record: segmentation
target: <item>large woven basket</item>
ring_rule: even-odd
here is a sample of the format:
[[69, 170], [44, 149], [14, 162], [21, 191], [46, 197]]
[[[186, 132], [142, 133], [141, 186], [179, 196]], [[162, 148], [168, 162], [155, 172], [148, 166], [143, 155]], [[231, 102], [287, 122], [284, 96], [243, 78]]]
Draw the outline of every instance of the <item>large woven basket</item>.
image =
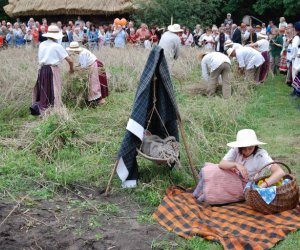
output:
[[294, 176], [293, 176], [289, 167], [285, 164], [281, 162], [273, 162], [264, 166], [257, 174], [258, 175], [264, 169], [268, 166], [274, 164], [279, 164], [285, 166], [288, 170], [289, 173], [284, 176], [283, 179], [288, 179], [292, 180], [288, 183], [280, 186], [277, 186], [276, 191], [276, 196], [272, 202], [268, 204], [264, 201], [258, 192], [254, 188], [254, 183], [257, 184], [259, 180], [264, 179], [270, 176], [264, 176], [254, 180], [251, 184], [250, 188], [246, 189], [245, 194], [245, 199], [247, 204], [251, 206], [255, 210], [261, 212], [265, 214], [271, 214], [295, 208], [299, 202], [299, 187]]

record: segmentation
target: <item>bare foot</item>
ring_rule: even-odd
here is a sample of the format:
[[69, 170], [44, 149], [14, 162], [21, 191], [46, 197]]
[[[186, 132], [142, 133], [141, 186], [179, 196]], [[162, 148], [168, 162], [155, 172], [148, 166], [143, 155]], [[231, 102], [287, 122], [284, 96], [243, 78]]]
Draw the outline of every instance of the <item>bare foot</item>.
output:
[[102, 105], [106, 103], [106, 101], [103, 97], [101, 100], [100, 98], [99, 105]]

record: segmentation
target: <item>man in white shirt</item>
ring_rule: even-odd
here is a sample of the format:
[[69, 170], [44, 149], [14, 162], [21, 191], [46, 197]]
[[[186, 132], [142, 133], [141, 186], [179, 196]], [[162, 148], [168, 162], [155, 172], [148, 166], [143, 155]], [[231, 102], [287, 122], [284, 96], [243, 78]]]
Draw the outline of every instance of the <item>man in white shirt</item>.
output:
[[67, 52], [61, 45], [57, 43], [57, 40], [62, 38], [62, 34], [59, 29], [56, 25], [49, 25], [47, 33], [43, 34], [43, 36], [49, 38], [40, 44], [38, 54], [38, 59], [40, 67], [38, 74], [38, 77], [36, 85], [33, 91], [33, 96], [32, 105], [30, 109], [32, 115], [42, 115], [45, 110], [50, 107], [60, 108], [62, 105], [62, 100], [61, 96], [62, 88], [62, 84], [60, 76], [60, 71], [58, 65], [65, 59], [69, 63], [70, 69], [70, 73], [74, 72], [73, 64], [73, 60], [69, 57]]
[[250, 47], [244, 47], [235, 50], [231, 48], [227, 50], [227, 53], [229, 57], [236, 57], [239, 67], [240, 73], [245, 73], [245, 75], [246, 79], [254, 81], [258, 83], [259, 81], [259, 77], [261, 65], [263, 64], [265, 60], [263, 56], [262, 56], [260, 52]]
[[178, 57], [179, 55], [179, 51], [181, 44], [180, 38], [179, 38], [178, 34], [184, 31], [180, 28], [180, 24], [175, 24], [173, 25], [169, 25], [168, 27], [168, 31], [163, 34], [158, 45], [164, 49], [164, 54], [165, 56], [170, 70], [173, 63]]
[[207, 83], [206, 94], [210, 96], [215, 94], [218, 82], [218, 79], [221, 75], [222, 79], [222, 90], [223, 98], [228, 99], [231, 95], [231, 86], [230, 82], [231, 78], [231, 64], [230, 60], [227, 56], [222, 53], [218, 52], [212, 52], [208, 53], [204, 53], [199, 56], [201, 63], [202, 73], [202, 77]]

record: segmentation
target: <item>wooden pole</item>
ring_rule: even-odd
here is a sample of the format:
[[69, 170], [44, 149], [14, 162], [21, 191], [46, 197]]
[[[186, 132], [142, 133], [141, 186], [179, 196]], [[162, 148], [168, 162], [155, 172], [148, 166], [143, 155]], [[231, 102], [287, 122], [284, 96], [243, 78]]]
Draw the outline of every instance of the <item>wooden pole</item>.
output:
[[173, 14], [171, 17], [171, 25], [173, 25]]
[[119, 162], [119, 160], [117, 160], [112, 171], [109, 181], [107, 185], [106, 191], [105, 192], [105, 196], [108, 196], [109, 192], [110, 192], [112, 180], [116, 172], [117, 167]]
[[181, 119], [181, 118], [178, 112], [177, 115], [177, 119], [180, 131], [184, 144], [188, 159], [192, 174], [196, 184], [198, 183], [197, 173], [192, 161], [192, 159], [189, 148], [187, 142], [185, 133]]

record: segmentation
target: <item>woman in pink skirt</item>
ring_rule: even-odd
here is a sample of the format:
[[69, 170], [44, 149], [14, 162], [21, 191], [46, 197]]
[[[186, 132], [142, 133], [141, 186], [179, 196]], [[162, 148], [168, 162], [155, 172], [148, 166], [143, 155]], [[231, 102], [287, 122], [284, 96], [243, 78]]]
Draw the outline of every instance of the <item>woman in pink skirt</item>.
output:
[[270, 45], [268, 40], [268, 36], [264, 33], [261, 32], [257, 34], [257, 42], [253, 43], [252, 42], [249, 46], [257, 49], [261, 53], [265, 60], [261, 67], [259, 78], [259, 82], [263, 82], [266, 81], [270, 67], [269, 47]]
[[[193, 193], [198, 202], [205, 202], [211, 204], [224, 204], [244, 200], [244, 187], [249, 180], [253, 180], [257, 173], [266, 165], [273, 162], [273, 161], [265, 149], [260, 148], [260, 145], [267, 144], [258, 140], [255, 131], [251, 129], [243, 129], [237, 132], [236, 140], [227, 144], [231, 148], [218, 164], [207, 163], [201, 170], [199, 176], [199, 182]], [[261, 188], [267, 188], [282, 178], [285, 174], [281, 167], [276, 164], [272, 164], [268, 168], [271, 172], [271, 176], [258, 186]]]
[[108, 87], [108, 83], [106, 74], [103, 63], [97, 59], [97, 58], [93, 53], [88, 50], [84, 48], [80, 47], [78, 42], [71, 42], [70, 47], [67, 48], [67, 51], [72, 52], [79, 55], [79, 62], [81, 68], [89, 68], [89, 81], [88, 102], [91, 103], [97, 102], [100, 106], [106, 102], [105, 99], [109, 94]]

